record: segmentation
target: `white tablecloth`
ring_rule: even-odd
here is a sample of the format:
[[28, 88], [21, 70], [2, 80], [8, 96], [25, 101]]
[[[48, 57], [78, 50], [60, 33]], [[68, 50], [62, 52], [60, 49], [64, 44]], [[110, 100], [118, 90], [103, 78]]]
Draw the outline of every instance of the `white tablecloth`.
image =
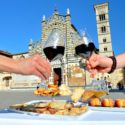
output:
[[121, 108], [95, 108], [89, 107], [89, 110], [85, 113], [84, 114], [79, 116], [80, 117], [69, 117], [50, 115], [42, 115], [26, 113], [16, 112], [12, 110], [7, 109], [1, 110], [0, 111], [0, 125], [51, 125], [49, 124], [54, 125], [118, 125], [122, 124], [125, 125], [125, 109]]

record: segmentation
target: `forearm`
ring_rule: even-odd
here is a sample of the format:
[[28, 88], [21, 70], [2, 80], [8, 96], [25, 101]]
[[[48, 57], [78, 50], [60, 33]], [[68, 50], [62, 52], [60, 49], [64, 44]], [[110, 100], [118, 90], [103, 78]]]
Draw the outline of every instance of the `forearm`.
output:
[[123, 54], [119, 54], [121, 55], [116, 56], [117, 63], [117, 67], [115, 68], [121, 68], [125, 67], [125, 53]]
[[0, 71], [7, 72], [9, 72], [13, 73], [11, 72], [17, 73], [18, 71], [18, 65], [17, 67], [18, 60], [15, 60], [4, 56], [0, 55]]

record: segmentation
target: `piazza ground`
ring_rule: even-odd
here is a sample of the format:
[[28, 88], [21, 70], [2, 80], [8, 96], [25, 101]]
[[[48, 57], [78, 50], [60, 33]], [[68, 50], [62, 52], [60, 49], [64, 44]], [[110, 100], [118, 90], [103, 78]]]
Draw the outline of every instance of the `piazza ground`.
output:
[[[0, 91], [0, 109], [8, 108], [11, 105], [15, 104], [28, 102], [34, 100], [49, 100], [53, 98], [49, 97], [45, 97], [35, 96], [33, 93], [33, 91], [36, 89], [29, 89], [27, 90], [24, 89], [20, 90], [14, 90], [4, 91]], [[125, 100], [125, 90], [120, 91], [116, 89], [113, 90], [109, 93], [110, 94], [104, 97], [105, 98], [113, 98], [111, 99], [124, 98]], [[61, 97], [60, 96], [56, 96], [55, 98], [54, 96], [54, 99], [59, 100], [66, 100], [71, 99], [67, 96]]]

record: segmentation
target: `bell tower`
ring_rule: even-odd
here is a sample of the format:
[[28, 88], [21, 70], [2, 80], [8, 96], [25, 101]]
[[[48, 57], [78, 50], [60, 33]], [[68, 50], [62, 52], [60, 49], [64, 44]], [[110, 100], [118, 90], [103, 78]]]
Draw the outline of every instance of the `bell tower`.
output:
[[98, 35], [99, 49], [100, 54], [107, 56], [112, 56], [113, 54], [111, 39], [110, 27], [109, 20], [109, 13], [108, 15], [109, 9], [108, 2], [105, 2], [105, 3], [94, 5], [94, 8], [96, 16], [97, 30]]

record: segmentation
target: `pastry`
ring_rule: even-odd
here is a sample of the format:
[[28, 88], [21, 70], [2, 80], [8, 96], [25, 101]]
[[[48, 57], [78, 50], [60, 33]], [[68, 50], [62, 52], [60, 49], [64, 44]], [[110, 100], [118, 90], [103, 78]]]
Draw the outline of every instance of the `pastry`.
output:
[[101, 106], [101, 100], [98, 98], [91, 98], [89, 102], [89, 105], [92, 106]]
[[39, 108], [47, 107], [49, 104], [49, 102], [42, 102], [40, 103], [34, 104], [34, 107]]
[[57, 110], [61, 109], [65, 109], [66, 102], [52, 101], [54, 102], [50, 102], [49, 105], [50, 108], [59, 109]]
[[59, 115], [69, 115], [69, 110], [65, 109], [61, 109], [63, 110], [59, 110], [54, 114]]
[[107, 92], [105, 91], [95, 91], [95, 92], [94, 96], [99, 98], [100, 97], [107, 95]]
[[59, 94], [63, 96], [67, 96], [72, 94], [72, 93], [68, 86], [65, 85], [67, 84], [62, 84], [59, 88]]
[[80, 108], [78, 107], [75, 107], [71, 108], [71, 109], [69, 114], [72, 115], [77, 115], [81, 114]]
[[85, 91], [82, 96], [82, 101], [86, 101], [93, 97], [95, 93], [95, 91], [93, 90], [85, 90]]
[[71, 100], [74, 102], [76, 102], [81, 99], [82, 96], [84, 92], [84, 89], [80, 88], [76, 88], [73, 92], [73, 94], [71, 96]]

